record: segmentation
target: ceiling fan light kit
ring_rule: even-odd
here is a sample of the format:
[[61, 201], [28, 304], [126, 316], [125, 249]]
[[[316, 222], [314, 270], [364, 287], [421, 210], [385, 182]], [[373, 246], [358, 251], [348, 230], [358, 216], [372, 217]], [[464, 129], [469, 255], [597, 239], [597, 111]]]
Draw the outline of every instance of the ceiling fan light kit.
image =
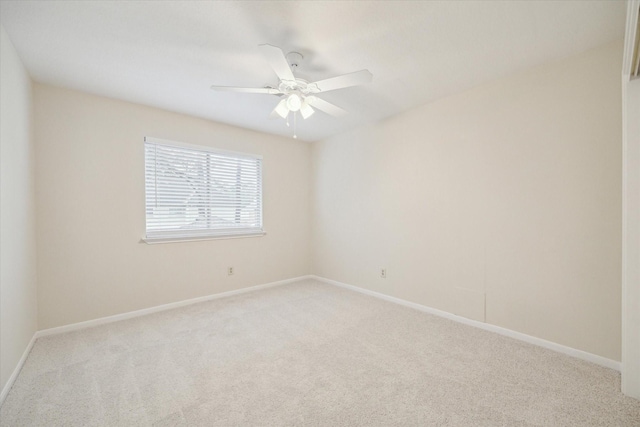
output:
[[309, 97], [307, 97], [302, 103], [300, 109], [301, 116], [305, 119], [306, 119], [312, 115], [315, 111], [311, 106], [310, 103]]
[[288, 120], [289, 113], [293, 111], [294, 123], [294, 138], [298, 138], [295, 131], [296, 123], [297, 112], [305, 119], [309, 118], [317, 109], [331, 116], [340, 117], [346, 114], [345, 110], [314, 95], [320, 93], [372, 82], [372, 74], [367, 70], [362, 70], [310, 83], [303, 79], [294, 77], [293, 71], [304, 57], [299, 52], [291, 52], [285, 56], [280, 48], [267, 44], [259, 45], [261, 51], [280, 80], [277, 89], [272, 87], [258, 88], [251, 88], [220, 86], [212, 85], [211, 90], [276, 95], [282, 97], [269, 117], [275, 118], [280, 117]]
[[296, 93], [292, 93], [287, 97], [286, 104], [287, 108], [291, 111], [295, 112], [299, 111], [302, 104], [301, 97]]
[[279, 116], [284, 119], [286, 119], [289, 113], [289, 110], [286, 105], [287, 101], [286, 97], [285, 99], [280, 100], [276, 107], [273, 111]]

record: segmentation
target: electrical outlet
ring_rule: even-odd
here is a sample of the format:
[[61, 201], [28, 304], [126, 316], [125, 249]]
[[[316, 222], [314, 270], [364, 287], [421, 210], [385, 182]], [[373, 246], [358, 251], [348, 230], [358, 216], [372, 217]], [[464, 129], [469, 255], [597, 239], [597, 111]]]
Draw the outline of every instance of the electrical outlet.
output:
[[380, 271], [380, 277], [382, 278], [386, 278], [387, 276], [386, 268], [382, 268]]
[[232, 267], [228, 267], [228, 275], [233, 275], [234, 273], [234, 268]]

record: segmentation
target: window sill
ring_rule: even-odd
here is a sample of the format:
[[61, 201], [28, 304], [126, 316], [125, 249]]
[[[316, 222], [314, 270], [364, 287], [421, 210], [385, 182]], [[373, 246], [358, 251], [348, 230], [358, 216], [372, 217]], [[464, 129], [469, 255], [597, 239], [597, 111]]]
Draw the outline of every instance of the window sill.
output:
[[236, 234], [229, 234], [206, 236], [194, 236], [188, 237], [184, 236], [178, 237], [143, 237], [139, 243], [152, 244], [174, 243], [187, 242], [211, 240], [234, 239], [242, 238], [261, 237], [267, 234], [264, 231], [262, 232], [256, 232]]

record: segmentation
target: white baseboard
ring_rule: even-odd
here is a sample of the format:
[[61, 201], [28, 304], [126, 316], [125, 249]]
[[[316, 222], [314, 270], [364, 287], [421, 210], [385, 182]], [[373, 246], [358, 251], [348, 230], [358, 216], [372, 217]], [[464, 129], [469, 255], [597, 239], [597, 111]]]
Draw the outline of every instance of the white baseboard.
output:
[[312, 278], [312, 276], [308, 275], [268, 283], [220, 293], [205, 296], [147, 308], [143, 309], [100, 318], [42, 330], [36, 332], [36, 338], [78, 330], [146, 315], [154, 313], [173, 309], [189, 305], [245, 293], [268, 288], [284, 285], [306, 279]]
[[249, 287], [176, 302], [120, 314], [71, 324], [38, 331], [33, 336], [9, 379], [3, 388], [0, 397], [0, 406], [1, 406], [9, 392], [22, 368], [35, 342], [38, 338], [87, 328], [119, 321], [177, 308], [193, 304], [231, 296], [283, 285], [303, 280], [312, 278], [312, 276], [308, 275], [268, 283]]
[[608, 368], [619, 371], [621, 370], [621, 362], [613, 360], [597, 355], [549, 341], [505, 328], [498, 326], [466, 318], [447, 312], [387, 295], [322, 277], [312, 275], [311, 277], [319, 281], [351, 290], [408, 307], [467, 325], [475, 327], [509, 337], [518, 340], [542, 347], [583, 360]]
[[511, 330], [497, 326], [469, 319], [436, 309], [373, 291], [314, 275], [306, 275], [269, 283], [176, 302], [134, 311], [72, 324], [38, 331], [34, 334], [12, 374], [0, 393], [0, 406], [3, 403], [25, 362], [35, 342], [38, 338], [87, 328], [142, 316], [198, 303], [250, 292], [283, 285], [307, 279], [313, 279], [405, 306], [471, 326], [493, 332], [568, 355], [612, 369], [620, 371], [622, 363], [610, 359]]
[[3, 403], [8, 394], [23, 366], [37, 338], [37, 331], [31, 339], [23, 353], [14, 370], [9, 378], [7, 382], [4, 386], [0, 394], [0, 407]]

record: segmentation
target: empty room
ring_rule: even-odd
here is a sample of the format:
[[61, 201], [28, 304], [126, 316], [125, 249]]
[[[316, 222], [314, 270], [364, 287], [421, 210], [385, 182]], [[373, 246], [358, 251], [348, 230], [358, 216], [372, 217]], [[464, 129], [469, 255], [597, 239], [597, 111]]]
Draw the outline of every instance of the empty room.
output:
[[0, 1], [0, 38], [0, 426], [640, 426], [640, 1]]

